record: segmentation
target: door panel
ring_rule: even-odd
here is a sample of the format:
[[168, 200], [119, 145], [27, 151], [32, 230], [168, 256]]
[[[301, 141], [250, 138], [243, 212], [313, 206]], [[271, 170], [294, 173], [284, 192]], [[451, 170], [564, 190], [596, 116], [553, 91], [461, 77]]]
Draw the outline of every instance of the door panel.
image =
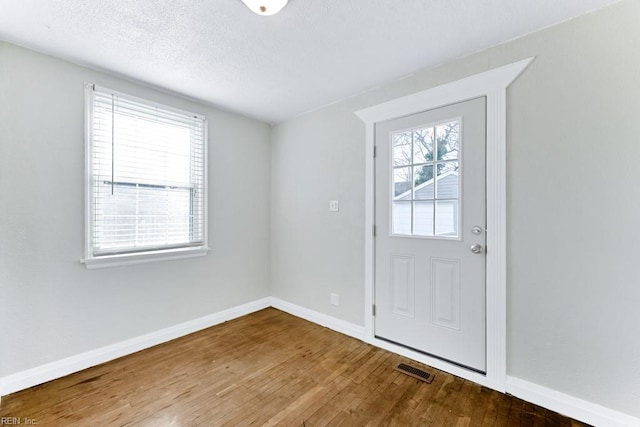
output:
[[431, 273], [432, 293], [431, 297], [432, 307], [432, 323], [436, 325], [442, 326], [457, 330], [460, 330], [460, 260], [445, 260], [431, 258]]
[[391, 255], [392, 262], [391, 293], [392, 301], [391, 306], [393, 314], [414, 318], [415, 296], [415, 279], [414, 275], [415, 265], [415, 258], [411, 256], [399, 255]]
[[[481, 372], [486, 371], [486, 306], [485, 295], [486, 191], [485, 179], [486, 101], [484, 97], [376, 124], [375, 220], [377, 231], [375, 239], [375, 295], [376, 312], [374, 327], [376, 336]], [[471, 252], [472, 244], [480, 249], [480, 253]]]

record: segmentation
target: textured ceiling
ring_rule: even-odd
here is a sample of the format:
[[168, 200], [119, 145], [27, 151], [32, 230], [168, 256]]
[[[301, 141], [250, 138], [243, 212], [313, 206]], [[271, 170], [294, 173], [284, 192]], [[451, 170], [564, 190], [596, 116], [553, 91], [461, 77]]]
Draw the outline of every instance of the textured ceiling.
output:
[[270, 17], [255, 16], [240, 0], [0, 0], [0, 39], [24, 46], [78, 63], [132, 78], [230, 110], [269, 122], [278, 122], [428, 67], [434, 66], [571, 18], [611, 3], [616, 0], [291, 0], [281, 13]]

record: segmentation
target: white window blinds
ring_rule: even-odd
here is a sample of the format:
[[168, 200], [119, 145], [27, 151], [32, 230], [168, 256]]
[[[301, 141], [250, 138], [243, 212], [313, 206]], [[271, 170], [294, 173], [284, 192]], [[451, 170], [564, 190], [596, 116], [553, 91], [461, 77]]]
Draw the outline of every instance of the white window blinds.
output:
[[88, 210], [88, 258], [193, 247], [206, 246], [205, 208], [206, 201], [205, 192], [205, 144], [206, 122], [204, 117], [145, 101], [102, 88], [93, 86], [90, 91], [88, 122], [89, 203]]

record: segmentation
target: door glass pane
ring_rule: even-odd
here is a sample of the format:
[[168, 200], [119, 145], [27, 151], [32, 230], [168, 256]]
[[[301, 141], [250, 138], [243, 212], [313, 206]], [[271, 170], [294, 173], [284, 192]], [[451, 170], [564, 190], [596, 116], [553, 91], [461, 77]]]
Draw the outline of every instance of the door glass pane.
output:
[[433, 173], [434, 167], [433, 165], [423, 165], [414, 167], [414, 199], [433, 199], [434, 197]]
[[436, 210], [435, 214], [436, 222], [436, 236], [458, 237], [458, 200], [448, 200], [446, 201], [436, 201]]
[[412, 145], [411, 140], [411, 132], [409, 131], [407, 132], [397, 133], [392, 135], [393, 147], [393, 166], [402, 166], [412, 164], [411, 149]]
[[452, 121], [436, 126], [437, 156], [437, 160], [444, 160], [457, 159], [459, 154], [459, 133], [460, 125], [459, 121]]
[[460, 120], [450, 120], [431, 126], [424, 126], [391, 134], [392, 152], [391, 167], [393, 171], [392, 194], [392, 234], [412, 235], [421, 236], [458, 237], [458, 213], [460, 178], [459, 174]]
[[414, 153], [413, 164], [419, 164], [433, 161], [433, 146], [434, 130], [433, 126], [428, 128], [415, 130], [413, 134], [414, 138]]
[[457, 199], [459, 191], [459, 174], [458, 161], [442, 163], [437, 163], [436, 167], [438, 175], [436, 181], [436, 198], [441, 199]]
[[413, 234], [421, 236], [433, 236], [433, 220], [434, 216], [433, 213], [434, 201], [418, 201], [413, 203], [414, 215], [414, 227]]
[[404, 168], [398, 168], [394, 169], [394, 175], [393, 190], [394, 200], [411, 200], [412, 176], [412, 167], [406, 167]]
[[392, 230], [392, 234], [402, 234], [411, 235], [411, 223], [412, 209], [411, 202], [401, 202], [393, 202], [392, 219], [393, 217]]

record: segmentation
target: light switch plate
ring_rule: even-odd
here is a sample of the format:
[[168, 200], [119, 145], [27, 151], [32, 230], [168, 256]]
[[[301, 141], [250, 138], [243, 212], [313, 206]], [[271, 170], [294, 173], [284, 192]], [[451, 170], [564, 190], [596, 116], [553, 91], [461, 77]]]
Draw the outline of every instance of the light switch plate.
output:
[[337, 200], [331, 200], [329, 203], [329, 211], [334, 212], [340, 211], [339, 210], [339, 201]]

